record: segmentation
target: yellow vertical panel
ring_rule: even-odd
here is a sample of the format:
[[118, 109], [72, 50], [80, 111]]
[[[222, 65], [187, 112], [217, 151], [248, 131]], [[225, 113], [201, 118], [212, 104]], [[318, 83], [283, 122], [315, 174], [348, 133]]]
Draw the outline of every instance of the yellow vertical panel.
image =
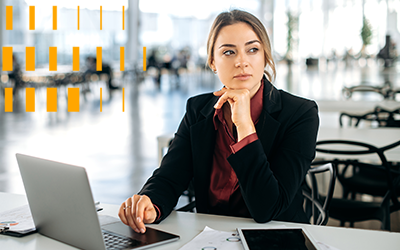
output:
[[57, 88], [47, 88], [47, 112], [57, 112]]
[[13, 71], [13, 47], [3, 47], [2, 50], [3, 53], [2, 57], [3, 71]]
[[122, 88], [122, 112], [125, 112], [125, 88]]
[[35, 71], [35, 47], [26, 47], [26, 71]]
[[96, 64], [96, 70], [98, 71], [102, 71], [102, 47], [97, 47], [96, 52], [96, 58], [97, 56], [96, 61], [97, 61]]
[[57, 71], [57, 47], [49, 47], [49, 71]]
[[35, 88], [26, 88], [26, 112], [35, 112]]
[[80, 70], [79, 53], [79, 47], [73, 47], [73, 71], [78, 71]]
[[29, 6], [29, 29], [31, 30], [35, 30], [35, 6]]
[[11, 88], [5, 88], [5, 112], [13, 112], [13, 89]]
[[6, 30], [13, 30], [13, 6], [6, 6]]
[[102, 30], [102, 6], [100, 6], [100, 30]]
[[53, 6], [53, 30], [57, 30], [57, 6]]
[[68, 88], [68, 112], [79, 112], [79, 88]]
[[102, 88], [100, 88], [100, 112], [102, 112]]
[[122, 22], [122, 29], [125, 30], [125, 6], [122, 6], [122, 17], [123, 15]]
[[145, 71], [147, 70], [146, 67], [147, 69], [146, 64], [146, 47], [143, 47], [143, 71]]
[[77, 10], [77, 29], [80, 30], [80, 8], [78, 5]]
[[125, 47], [120, 47], [120, 71], [124, 71], [125, 67]]

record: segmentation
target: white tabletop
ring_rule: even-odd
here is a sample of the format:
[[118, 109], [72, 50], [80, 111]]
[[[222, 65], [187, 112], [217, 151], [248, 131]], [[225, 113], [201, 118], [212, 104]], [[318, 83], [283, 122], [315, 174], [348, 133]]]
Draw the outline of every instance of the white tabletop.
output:
[[[400, 128], [333, 128], [321, 127], [319, 130], [317, 141], [328, 140], [349, 140], [367, 143], [377, 147], [385, 146], [400, 140]], [[389, 161], [400, 162], [400, 146], [398, 146], [385, 152], [385, 155]], [[330, 158], [328, 154], [317, 153], [317, 157]], [[360, 157], [358, 158], [373, 159], [378, 159], [377, 157], [373, 156], [374, 157], [369, 156], [365, 157]]]
[[[371, 249], [399, 249], [400, 243], [400, 234], [381, 231], [354, 229], [350, 229], [337, 227], [317, 226], [293, 223], [277, 222], [273, 221], [268, 223], [260, 224], [255, 222], [251, 219], [210, 215], [179, 212], [173, 212], [168, 218], [158, 225], [149, 225], [152, 227], [180, 235], [181, 239], [179, 241], [153, 248], [155, 250], [176, 250], [191, 240], [207, 226], [217, 230], [234, 232], [236, 228], [243, 227], [266, 228], [283, 226], [300, 226], [305, 227], [315, 240], [329, 245], [341, 250], [352, 249], [361, 249], [366, 250]], [[26, 249], [33, 250], [39, 249], [43, 250], [50, 249], [55, 249], [64, 250], [77, 248], [69, 246], [36, 233], [20, 238], [0, 235], [0, 243], [1, 249]], [[20, 206], [27, 203], [26, 197], [22, 195], [9, 194], [0, 192], [0, 212]], [[118, 205], [112, 205], [102, 204], [104, 210], [100, 213], [117, 217]]]
[[[342, 127], [344, 128], [336, 127], [320, 127], [318, 134], [317, 141], [326, 140], [350, 140], [362, 142], [370, 144], [374, 146], [379, 147], [385, 146], [400, 140], [400, 128], [352, 128]], [[160, 163], [163, 156], [163, 148], [167, 147], [169, 146], [169, 142], [173, 137], [173, 133], [162, 135], [157, 137], [158, 143], [158, 158]], [[398, 147], [392, 149], [385, 152], [386, 157], [390, 161], [396, 162], [400, 162], [400, 146], [396, 146]], [[340, 157], [337, 155], [332, 155], [317, 153], [317, 157], [325, 158]], [[379, 160], [377, 156], [373, 155], [358, 157], [359, 158], [370, 160]], [[340, 156], [345, 158], [354, 157], [355, 156], [344, 156]]]

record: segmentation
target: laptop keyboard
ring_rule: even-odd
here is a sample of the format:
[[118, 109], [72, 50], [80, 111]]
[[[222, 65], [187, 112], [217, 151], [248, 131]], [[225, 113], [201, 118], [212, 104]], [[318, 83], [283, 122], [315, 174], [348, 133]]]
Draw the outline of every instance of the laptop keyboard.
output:
[[141, 242], [137, 240], [115, 234], [108, 231], [102, 230], [104, 241], [107, 249], [110, 250], [128, 249], [137, 246], [141, 245]]

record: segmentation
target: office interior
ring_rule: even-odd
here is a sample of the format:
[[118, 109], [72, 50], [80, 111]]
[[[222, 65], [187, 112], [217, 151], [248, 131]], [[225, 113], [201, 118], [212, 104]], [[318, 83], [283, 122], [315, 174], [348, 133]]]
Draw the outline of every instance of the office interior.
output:
[[[25, 193], [15, 157], [16, 152], [86, 167], [95, 199], [103, 203], [119, 204], [138, 191], [159, 165], [157, 137], [174, 133], [183, 117], [187, 99], [191, 96], [220, 89], [222, 85], [217, 76], [205, 66], [207, 36], [213, 20], [222, 11], [237, 8], [251, 12], [263, 22], [271, 39], [277, 75], [273, 83], [276, 87], [316, 101], [319, 106], [321, 127], [339, 127], [339, 116], [342, 111], [361, 112], [378, 104], [393, 109], [400, 108], [400, 65], [398, 61], [400, 38], [400, 0], [285, 0], [251, 0], [247, 1], [231, 0], [216, 1], [146, 0], [82, 1], [1, 0], [0, 5], [0, 47], [11, 47], [22, 73], [21, 85], [13, 95], [13, 112], [5, 112], [5, 88], [14, 88], [16, 84], [9, 71], [0, 70], [0, 192]], [[91, 69], [89, 58], [96, 58], [96, 47], [102, 47], [102, 62], [113, 71], [111, 85], [109, 73], [93, 74], [83, 79], [79, 78]], [[67, 88], [79, 87], [79, 112], [68, 112]], [[58, 95], [56, 112], [47, 112], [47, 88], [57, 86]], [[35, 112], [26, 112], [26, 87], [35, 88]], [[26, 47], [35, 47], [35, 71], [26, 71]], [[57, 71], [49, 71], [49, 49], [52, 45], [57, 47]], [[13, 30], [6, 30], [5, 6], [13, 6]], [[357, 228], [380, 230], [380, 221], [355, 222]], [[80, 71], [72, 71], [73, 47], [79, 47]], [[382, 87], [376, 91], [355, 91], [350, 94], [345, 90], [358, 85]], [[391, 216], [392, 231], [400, 232], [400, 212], [393, 212]], [[29, 30], [29, 6], [36, 6], [35, 30]], [[53, 8], [57, 4], [57, 31], [52, 28]], [[121, 61], [120, 47], [125, 47], [124, 70], [120, 69]], [[330, 218], [328, 225], [339, 226], [339, 221]], [[184, 205], [187, 198], [182, 197], [178, 205]], [[80, 5], [80, 17], [77, 21], [77, 5]], [[378, 125], [365, 123], [361, 127]], [[363, 196], [359, 199], [377, 199]], [[102, 18], [102, 26], [100, 30], [100, 14]]]

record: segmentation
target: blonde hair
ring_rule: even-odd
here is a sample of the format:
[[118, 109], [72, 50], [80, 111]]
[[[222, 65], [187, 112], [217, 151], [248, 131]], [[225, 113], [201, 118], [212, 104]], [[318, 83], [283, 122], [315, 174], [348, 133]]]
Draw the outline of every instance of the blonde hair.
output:
[[264, 49], [264, 55], [265, 63], [264, 68], [268, 66], [272, 72], [272, 74], [267, 70], [263, 70], [270, 82], [275, 78], [276, 74], [275, 64], [272, 57], [271, 46], [270, 41], [268, 35], [264, 26], [258, 18], [251, 14], [245, 11], [237, 10], [232, 10], [227, 12], [223, 12], [218, 15], [214, 21], [209, 34], [207, 44], [207, 66], [211, 68], [211, 64], [214, 58], [214, 47], [215, 43], [220, 31], [223, 27], [241, 22], [248, 24], [253, 30], [258, 37], [260, 39]]

